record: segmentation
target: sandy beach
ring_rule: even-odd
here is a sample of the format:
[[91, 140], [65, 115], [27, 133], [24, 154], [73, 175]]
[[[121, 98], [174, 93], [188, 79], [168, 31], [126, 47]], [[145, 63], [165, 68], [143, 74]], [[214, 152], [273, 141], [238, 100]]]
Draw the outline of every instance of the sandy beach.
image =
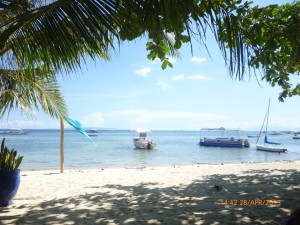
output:
[[21, 184], [13, 205], [0, 209], [0, 224], [52, 224], [171, 224], [261, 224], [283, 224], [291, 212], [300, 206], [300, 161], [283, 161], [281, 162], [228, 164], [220, 165], [200, 165], [136, 168], [113, 168], [81, 170], [66, 170], [62, 175], [59, 170], [21, 171]]

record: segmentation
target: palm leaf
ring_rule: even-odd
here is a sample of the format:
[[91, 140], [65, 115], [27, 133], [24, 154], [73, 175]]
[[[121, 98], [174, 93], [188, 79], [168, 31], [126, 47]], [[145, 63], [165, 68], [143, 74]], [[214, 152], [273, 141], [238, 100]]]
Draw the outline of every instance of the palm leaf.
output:
[[[0, 119], [6, 113], [15, 108], [20, 108], [22, 112], [27, 114], [32, 113], [34, 109], [39, 109], [40, 106], [45, 113], [55, 118], [63, 118], [68, 115], [67, 107], [62, 96], [60, 92], [59, 86], [54, 75], [49, 73], [42, 69], [36, 69], [33, 77], [25, 71], [19, 70], [0, 70]], [[47, 73], [48, 77], [45, 77]]]
[[77, 67], [80, 67], [81, 60], [88, 56], [94, 58], [99, 56], [105, 59], [109, 59], [109, 50], [113, 45], [114, 37], [118, 37], [114, 24], [118, 23], [113, 16], [116, 1], [85, 1], [59, 0], [45, 6], [18, 15], [6, 22], [1, 24], [3, 30], [0, 40], [0, 46], [5, 46], [0, 52], [0, 56], [4, 56], [8, 49], [13, 52], [19, 67], [23, 68], [24, 66], [32, 68], [42, 64], [48, 69], [59, 69], [64, 68], [68, 71], [73, 70]]
[[[191, 37], [196, 37], [202, 45], [206, 37], [206, 32], [210, 28], [218, 42], [226, 62], [228, 61], [230, 75], [235, 73], [240, 79], [244, 74], [245, 56], [250, 52], [245, 48], [244, 41], [238, 30], [239, 26], [235, 26], [238, 22], [235, 15], [239, 1], [235, 0], [226, 5], [224, 0], [208, 0], [204, 1], [186, 0], [122, 0], [91, 0], [87, 1], [59, 0], [50, 4], [18, 14], [10, 20], [1, 23], [0, 46], [4, 46], [0, 51], [0, 58], [7, 63], [10, 56], [14, 58], [18, 68], [26, 68], [33, 71], [36, 66], [43, 64], [48, 70], [53, 69], [57, 71], [64, 69], [66, 73], [81, 67], [80, 63], [88, 56], [92, 58], [101, 57], [108, 60], [110, 49], [115, 49], [115, 40], [131, 40], [145, 35], [158, 46], [166, 44], [170, 47], [166, 52], [157, 56], [163, 60], [169, 55], [178, 56], [178, 52], [171, 37], [173, 36], [178, 46], [185, 42], [191, 42]], [[183, 36], [188, 35], [188, 40]], [[226, 38], [222, 38], [226, 34]]]

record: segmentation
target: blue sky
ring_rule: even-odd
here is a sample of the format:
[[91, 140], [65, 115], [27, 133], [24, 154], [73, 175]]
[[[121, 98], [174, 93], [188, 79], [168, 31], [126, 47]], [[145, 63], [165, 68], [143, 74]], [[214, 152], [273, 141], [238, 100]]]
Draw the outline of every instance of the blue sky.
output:
[[[271, 99], [271, 107], [269, 123], [270, 130], [300, 130], [300, 122], [299, 109], [300, 97], [287, 98], [284, 103], [278, 102], [278, 96], [281, 90], [277, 87], [273, 88], [265, 82], [258, 83], [253, 73], [243, 81], [238, 81], [229, 77], [222, 57], [215, 40], [211, 37], [206, 41], [211, 57], [207, 54], [206, 50], [197, 43], [194, 43], [192, 56], [189, 46], [185, 46], [180, 50], [182, 58], [171, 59], [173, 63], [173, 68], [161, 69], [159, 61], [148, 61], [145, 44], [146, 40], [142, 39], [122, 44], [118, 53], [112, 53], [112, 60], [108, 62], [100, 59], [94, 62], [90, 61], [86, 64], [82, 64], [82, 70], [75, 74], [61, 74], [60, 83], [62, 87], [62, 92], [69, 108], [70, 117], [83, 123], [85, 127], [125, 129], [146, 128], [154, 130], [160, 129], [165, 130], [198, 130], [204, 127], [212, 127], [239, 128], [243, 130], [259, 130], [267, 108], [269, 96]], [[8, 118], [4, 117], [0, 122], [0, 128], [21, 128], [26, 129], [39, 128], [59, 128], [59, 122], [50, 118], [42, 113], [36, 113], [36, 118], [23, 117], [19, 111], [13, 111]], [[299, 79], [295, 78], [295, 83], [299, 83]], [[282, 3], [287, 1], [276, 1]]]

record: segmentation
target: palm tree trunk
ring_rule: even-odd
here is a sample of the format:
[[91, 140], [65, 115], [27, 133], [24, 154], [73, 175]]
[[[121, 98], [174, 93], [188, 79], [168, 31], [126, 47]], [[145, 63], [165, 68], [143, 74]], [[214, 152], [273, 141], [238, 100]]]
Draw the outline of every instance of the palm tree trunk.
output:
[[64, 121], [61, 117], [60, 122], [60, 170], [62, 174], [64, 171]]

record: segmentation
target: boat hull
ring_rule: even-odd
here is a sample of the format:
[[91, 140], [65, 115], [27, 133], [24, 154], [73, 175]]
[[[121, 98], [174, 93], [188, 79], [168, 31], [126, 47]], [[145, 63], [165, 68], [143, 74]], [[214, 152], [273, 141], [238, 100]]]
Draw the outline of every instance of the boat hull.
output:
[[256, 149], [260, 151], [276, 152], [286, 152], [287, 150], [288, 149], [278, 147], [263, 145], [256, 145]]
[[201, 139], [199, 143], [200, 146], [213, 147], [217, 147], [234, 148], [240, 148], [249, 147], [250, 145], [248, 141], [247, 140], [230, 138], [231, 139], [218, 139], [220, 138], [213, 139], [203, 138], [205, 139]]
[[140, 149], [155, 149], [156, 147], [156, 143], [152, 142], [154, 141], [146, 140], [139, 140], [138, 138], [134, 138], [133, 141], [135, 148]]

